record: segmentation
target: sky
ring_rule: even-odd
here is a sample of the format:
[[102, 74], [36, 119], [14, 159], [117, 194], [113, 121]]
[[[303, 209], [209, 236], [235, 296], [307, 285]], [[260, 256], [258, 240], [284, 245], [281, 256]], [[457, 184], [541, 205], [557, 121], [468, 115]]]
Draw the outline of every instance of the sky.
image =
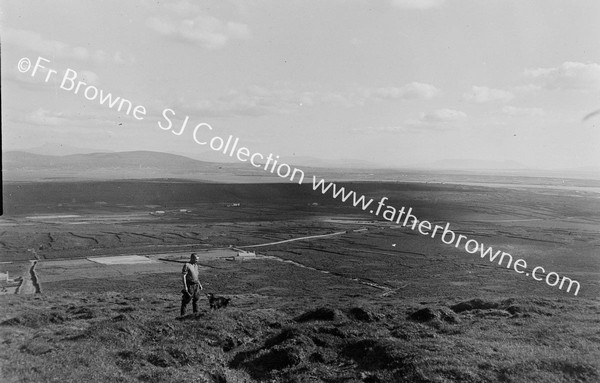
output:
[[[415, 166], [456, 159], [498, 163], [515, 162], [532, 169], [562, 169], [600, 166], [600, 115], [583, 118], [600, 107], [600, 3], [596, 0], [340, 0], [90, 1], [0, 1], [0, 28], [2, 89], [2, 151], [25, 149], [50, 144], [110, 151], [150, 150], [232, 161], [198, 142], [231, 135], [251, 152], [272, 153], [289, 163], [304, 156], [334, 161], [360, 161], [387, 167]], [[124, 98], [147, 112], [136, 115], [99, 102], [101, 94]], [[176, 134], [187, 115], [189, 123], [181, 135]], [[78, 94], [68, 87], [82, 81]], [[172, 124], [170, 130], [163, 114], [166, 108]], [[201, 123], [197, 136], [192, 129]]]

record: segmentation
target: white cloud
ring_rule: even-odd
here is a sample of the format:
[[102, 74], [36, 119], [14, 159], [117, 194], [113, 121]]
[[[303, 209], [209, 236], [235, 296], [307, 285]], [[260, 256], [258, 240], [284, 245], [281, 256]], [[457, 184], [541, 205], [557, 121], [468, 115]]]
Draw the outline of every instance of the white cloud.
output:
[[118, 51], [114, 53], [113, 57], [113, 61], [118, 64], [127, 64], [131, 65], [135, 63], [135, 59], [133, 55], [129, 53], [124, 53], [120, 51]]
[[365, 133], [369, 134], [374, 133], [394, 133], [405, 132], [408, 130], [407, 126], [370, 126], [362, 128], [356, 128], [351, 131], [358, 133]]
[[438, 123], [446, 123], [459, 121], [467, 118], [467, 114], [464, 112], [452, 109], [440, 109], [435, 111], [427, 113], [423, 113], [421, 116], [421, 121], [425, 122]]
[[422, 113], [419, 119], [407, 119], [398, 125], [382, 126], [372, 126], [353, 129], [353, 132], [362, 133], [390, 133], [413, 132], [428, 130], [441, 130], [456, 127], [458, 123], [467, 119], [468, 115], [464, 112], [452, 109], [441, 109], [426, 113]]
[[190, 2], [191, 1], [183, 0], [182, 1], [170, 2], [166, 2], [160, 5], [165, 8], [175, 12], [181, 15], [188, 15], [199, 11], [199, 6]]
[[374, 101], [386, 99], [398, 99], [402, 100], [427, 99], [434, 97], [441, 93], [439, 89], [432, 85], [414, 82], [401, 87], [371, 88], [362, 88], [346, 91], [303, 90], [293, 89], [287, 86], [270, 88], [254, 86], [241, 90], [232, 90], [218, 98], [192, 101], [181, 101], [177, 104], [189, 111], [201, 113], [207, 116], [257, 116], [275, 114], [290, 113], [301, 108], [310, 107], [317, 105], [328, 105], [346, 108], [363, 106], [369, 101]]
[[539, 117], [545, 114], [543, 108], [526, 108], [510, 106], [506, 106], [501, 110], [504, 114], [515, 117]]
[[78, 72], [78, 81], [80, 80], [84, 82], [88, 85], [92, 85], [95, 86], [99, 85], [99, 76], [95, 73], [91, 71], [84, 70]]
[[530, 69], [525, 71], [525, 75], [532, 79], [543, 87], [547, 89], [574, 90], [587, 90], [600, 89], [600, 64], [594, 63], [566, 62], [557, 67]]
[[212, 16], [206, 15], [199, 15], [192, 19], [185, 19], [178, 21], [174, 21], [152, 17], [147, 20], [146, 24], [149, 28], [162, 35], [178, 40], [189, 43], [197, 44], [206, 48], [213, 49], [219, 48], [223, 46], [231, 39], [244, 39], [250, 36], [249, 27], [245, 24], [230, 21], [226, 22]]
[[[4, 70], [1, 75], [2, 81], [11, 82], [24, 89], [36, 91], [55, 91], [59, 86], [61, 79], [64, 77], [65, 71], [59, 71], [50, 76], [48, 75], [50, 64], [42, 62], [43, 68], [38, 68], [35, 76], [31, 77], [31, 70], [26, 73], [22, 73], [15, 68], [15, 70]], [[100, 85], [100, 78], [95, 72], [84, 70], [81, 71], [77, 70], [77, 81], [81, 80], [88, 85], [96, 86]], [[32, 61], [32, 65], [34, 65], [36, 61]]]
[[543, 88], [539, 85], [533, 84], [525, 84], [527, 85], [516, 86], [512, 88], [514, 92], [520, 95], [533, 93], [539, 91]]
[[383, 99], [430, 99], [442, 93], [439, 89], [432, 85], [418, 82], [413, 82], [400, 87], [389, 87], [379, 88], [367, 91], [367, 97], [371, 97]]
[[404, 9], [411, 9], [424, 10], [428, 9], [441, 7], [445, 2], [445, 0], [391, 0], [391, 4], [396, 7]]
[[120, 119], [115, 117], [113, 111], [104, 110], [100, 112], [95, 111], [83, 112], [82, 110], [66, 111], [53, 111], [45, 109], [41, 107], [34, 111], [28, 113], [23, 111], [16, 111], [10, 118], [11, 121], [32, 125], [50, 127], [74, 127], [80, 130], [84, 130], [88, 129], [93, 130], [100, 126], [104, 127], [116, 125]]
[[505, 102], [509, 101], [514, 98], [514, 94], [508, 91], [499, 89], [490, 88], [482, 86], [473, 86], [470, 93], [465, 93], [463, 96], [464, 99], [471, 102], [480, 103], [485, 103], [497, 101]]
[[[4, 26], [3, 31], [3, 42], [9, 44], [32, 50], [48, 58], [59, 58], [83, 60], [87, 60], [94, 61], [98, 63], [103, 63], [109, 60], [109, 56], [104, 50], [90, 50], [84, 47], [74, 46], [62, 41], [46, 39], [36, 32], [22, 29], [16, 29]], [[133, 60], [130, 54], [129, 59], [122, 62]], [[120, 61], [115, 60], [116, 56], [112, 58], [117, 63]]]
[[24, 120], [31, 124], [45, 126], [57, 126], [65, 121], [64, 117], [62, 112], [51, 112], [42, 108], [40, 108], [26, 116]]
[[[301, 107], [314, 105], [317, 99], [321, 100], [330, 95], [319, 94], [315, 92], [305, 91], [294, 91], [290, 89], [281, 88], [277, 89], [269, 89], [257, 86], [253, 86], [242, 91], [235, 90], [231, 90], [226, 94], [216, 99], [208, 100], [199, 100], [191, 102], [180, 101], [179, 104], [181, 108], [190, 112], [195, 112], [200, 113], [206, 116], [219, 117], [242, 116], [258, 116], [274, 114], [289, 113]], [[343, 103], [346, 100], [338, 100]]]
[[362, 39], [358, 38], [355, 37], [350, 40], [350, 44], [354, 46], [360, 46], [364, 44], [364, 41]]
[[[1, 77], [2, 81], [6, 84], [10, 81], [21, 87], [31, 90], [53, 90], [54, 88], [49, 86], [45, 86], [44, 80], [46, 77], [48, 72], [48, 68], [39, 68], [37, 73], [35, 77], [33, 77], [28, 73], [21, 73], [15, 66], [15, 70], [1, 70]], [[48, 81], [53, 85], [57, 85], [57, 81], [54, 76]]]

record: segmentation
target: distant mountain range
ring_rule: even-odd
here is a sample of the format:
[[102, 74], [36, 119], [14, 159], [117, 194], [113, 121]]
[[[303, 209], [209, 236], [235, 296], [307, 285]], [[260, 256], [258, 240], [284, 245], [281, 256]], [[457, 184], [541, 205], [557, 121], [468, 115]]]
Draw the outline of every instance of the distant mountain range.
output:
[[25, 152], [33, 154], [43, 155], [58, 156], [63, 156], [77, 154], [104, 153], [112, 153], [113, 151], [90, 148], [86, 148], [76, 147], [64, 144], [56, 143], [45, 143], [43, 145], [26, 149], [14, 150], [15, 151]]
[[[328, 168], [361, 169], [368, 169], [381, 168], [382, 166], [372, 162], [353, 159], [323, 159], [307, 156], [295, 156], [293, 155], [286, 158], [287, 162], [299, 166]], [[24, 152], [38, 155], [65, 156], [76, 154], [111, 153], [116, 152], [106, 150], [76, 147], [57, 143], [46, 143], [40, 146], [25, 149], [13, 150], [13, 152]], [[233, 157], [225, 156], [221, 153], [210, 150], [202, 150], [204, 151], [191, 152], [171, 153], [171, 154], [205, 162], [218, 163], [240, 163], [237, 159]]]
[[59, 156], [53, 155], [42, 155], [16, 151], [4, 153], [4, 166], [8, 169], [53, 169], [84, 170], [104, 168], [117, 169], [123, 169], [132, 168], [136, 169], [157, 168], [174, 171], [193, 166], [204, 168], [214, 166], [214, 163], [207, 163], [181, 156], [158, 152], [142, 151], [107, 153], [96, 153], [63, 155]]
[[465, 170], [472, 169], [482, 169], [505, 170], [524, 170], [528, 169], [526, 166], [516, 161], [495, 161], [471, 159], [450, 159], [446, 160], [435, 161], [424, 165], [424, 167], [434, 169], [461, 169]]
[[[2, 154], [3, 181], [79, 180], [152, 179], [186, 179], [207, 182], [231, 182], [242, 183], [265, 182], [286, 182], [286, 180], [261, 168], [254, 167], [248, 163], [237, 162], [221, 163], [203, 161], [180, 155], [149, 151], [113, 152], [55, 155], [35, 154], [23, 151], [9, 151]], [[387, 181], [448, 181], [443, 175], [473, 175], [571, 178], [600, 179], [600, 169], [574, 169], [538, 171], [527, 170], [523, 165], [514, 162], [498, 162], [467, 160], [442, 161], [406, 169], [382, 168], [375, 165], [369, 168], [363, 163], [346, 162], [344, 166], [329, 165], [330, 162], [303, 157], [293, 158], [289, 165], [304, 171], [309, 178], [313, 174], [328, 180]], [[45, 147], [50, 151], [57, 148]], [[78, 148], [67, 148], [72, 151]]]
[[144, 151], [105, 153], [74, 154], [61, 156], [41, 155], [17, 151], [3, 152], [3, 179], [7, 181], [23, 181], [67, 179], [81, 180], [90, 179], [96, 180], [103, 179], [133, 179], [178, 178], [191, 179], [212, 182], [248, 182], [248, 177], [266, 178], [275, 177], [264, 171], [245, 164], [222, 164], [201, 161], [182, 156], [165, 153]]
[[[357, 169], [371, 169], [382, 168], [384, 166], [371, 162], [352, 159], [323, 159], [307, 156], [298, 156], [293, 155], [289, 156], [285, 156], [285, 162], [298, 166], [321, 168]], [[181, 155], [202, 161], [211, 162], [226, 163], [239, 162], [236, 158], [223, 155], [222, 153], [210, 150], [208, 151], [201, 151], [193, 153], [178, 153]]]

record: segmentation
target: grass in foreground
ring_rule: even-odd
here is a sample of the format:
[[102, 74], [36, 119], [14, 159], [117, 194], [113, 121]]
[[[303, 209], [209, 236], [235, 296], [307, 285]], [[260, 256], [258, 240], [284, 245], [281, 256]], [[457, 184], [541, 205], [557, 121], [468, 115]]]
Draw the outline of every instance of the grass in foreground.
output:
[[385, 298], [359, 306], [320, 302], [317, 307], [309, 307], [298, 301], [252, 294], [233, 296], [233, 305], [224, 310], [177, 318], [178, 297], [173, 295], [103, 293], [91, 294], [51, 294], [45, 295], [0, 297], [4, 312], [0, 317], [1, 382], [183, 382], [486, 382], [600, 382], [600, 304], [591, 301], [512, 298], [495, 301], [475, 300], [460, 302], [409, 302]]

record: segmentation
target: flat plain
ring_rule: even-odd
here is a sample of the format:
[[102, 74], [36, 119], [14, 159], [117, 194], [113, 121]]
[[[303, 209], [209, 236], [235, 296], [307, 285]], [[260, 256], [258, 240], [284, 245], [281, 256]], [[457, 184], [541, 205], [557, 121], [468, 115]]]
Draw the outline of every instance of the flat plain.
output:
[[[388, 196], [387, 205], [410, 208], [419, 219], [441, 224], [449, 223], [454, 231], [525, 260], [530, 267], [540, 266], [580, 282], [578, 295], [551, 286], [450, 245], [392, 223], [302, 185], [272, 183], [230, 184], [158, 179], [154, 180], [14, 182], [4, 183], [4, 215], [0, 221], [0, 272], [9, 274], [0, 300], [1, 378], [8, 382], [74, 381], [329, 382], [594, 382], [600, 380], [600, 258], [600, 197], [594, 185], [538, 183], [528, 179], [501, 185], [492, 181], [456, 183], [340, 182], [343, 186], [375, 200]], [[205, 291], [232, 298], [229, 308], [209, 311], [207, 302], [202, 300], [200, 313], [179, 318], [180, 266], [193, 251], [199, 254]]]

